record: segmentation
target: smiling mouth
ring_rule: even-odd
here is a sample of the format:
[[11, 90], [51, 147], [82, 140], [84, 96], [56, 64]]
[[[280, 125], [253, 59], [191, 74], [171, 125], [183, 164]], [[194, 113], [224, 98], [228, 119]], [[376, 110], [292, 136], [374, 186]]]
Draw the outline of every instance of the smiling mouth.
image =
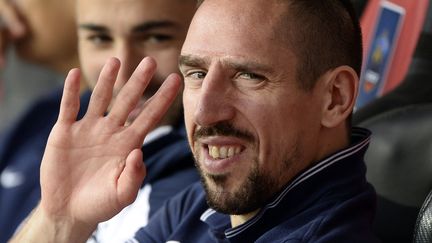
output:
[[236, 155], [240, 154], [242, 151], [242, 147], [240, 146], [221, 146], [207, 145], [208, 153], [211, 158], [217, 160], [221, 159], [225, 159], [233, 157]]

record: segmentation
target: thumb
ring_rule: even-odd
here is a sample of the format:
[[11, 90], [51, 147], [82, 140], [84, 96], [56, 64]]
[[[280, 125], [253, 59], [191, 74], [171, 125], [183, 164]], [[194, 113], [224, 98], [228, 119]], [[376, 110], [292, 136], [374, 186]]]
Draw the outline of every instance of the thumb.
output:
[[126, 163], [125, 167], [119, 177], [117, 186], [118, 196], [118, 202], [122, 208], [127, 206], [133, 202], [136, 198], [139, 190], [146, 175], [146, 170], [145, 166], [143, 162], [143, 157], [141, 149], [134, 149], [128, 156], [126, 159]]

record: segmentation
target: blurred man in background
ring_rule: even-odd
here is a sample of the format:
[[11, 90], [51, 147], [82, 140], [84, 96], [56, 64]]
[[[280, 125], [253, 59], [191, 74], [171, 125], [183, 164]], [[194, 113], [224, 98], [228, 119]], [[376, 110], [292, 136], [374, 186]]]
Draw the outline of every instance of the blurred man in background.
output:
[[[122, 0], [78, 0], [77, 14], [79, 43], [79, 53], [83, 75], [93, 89], [94, 88], [102, 68], [109, 57], [117, 57], [122, 64], [117, 80], [113, 96], [115, 101], [118, 92], [144, 57], [149, 56], [155, 59], [158, 64], [157, 70], [138, 104], [126, 122], [131, 123], [143, 108], [146, 101], [156, 92], [167, 76], [171, 73], [179, 73], [178, 66], [178, 58], [188, 27], [196, 8], [196, 0]], [[169, 198], [199, 178], [193, 163], [193, 158], [187, 143], [184, 126], [181, 99], [179, 95], [176, 100], [162, 120], [146, 139], [142, 148], [148, 175], [141, 187], [136, 201], [111, 220], [100, 223], [89, 242], [124, 242], [140, 228], [146, 224], [149, 217]]]

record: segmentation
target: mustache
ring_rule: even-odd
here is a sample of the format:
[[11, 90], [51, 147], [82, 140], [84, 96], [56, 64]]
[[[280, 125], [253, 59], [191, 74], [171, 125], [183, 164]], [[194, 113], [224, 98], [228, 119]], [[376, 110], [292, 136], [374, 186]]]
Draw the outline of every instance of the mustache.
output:
[[200, 138], [203, 138], [211, 136], [227, 136], [239, 138], [244, 140], [248, 142], [253, 142], [254, 140], [254, 136], [250, 133], [234, 127], [232, 124], [226, 122], [222, 122], [211, 126], [206, 127], [202, 127], [198, 129], [194, 132], [193, 138], [195, 141]]

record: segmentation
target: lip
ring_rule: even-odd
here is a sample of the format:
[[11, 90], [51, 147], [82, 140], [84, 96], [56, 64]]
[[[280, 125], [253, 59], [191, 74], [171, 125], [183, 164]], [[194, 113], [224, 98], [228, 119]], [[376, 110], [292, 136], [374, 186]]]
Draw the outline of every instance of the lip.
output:
[[[201, 159], [202, 157], [201, 165], [205, 172], [216, 175], [221, 174], [225, 174], [231, 171], [241, 160], [241, 158], [244, 154], [246, 147], [241, 139], [230, 137], [208, 137], [204, 139], [200, 139], [198, 143], [200, 147]], [[208, 147], [209, 145], [214, 146], [241, 146], [241, 152], [229, 158], [221, 159], [216, 159], [212, 158], [209, 154]]]

